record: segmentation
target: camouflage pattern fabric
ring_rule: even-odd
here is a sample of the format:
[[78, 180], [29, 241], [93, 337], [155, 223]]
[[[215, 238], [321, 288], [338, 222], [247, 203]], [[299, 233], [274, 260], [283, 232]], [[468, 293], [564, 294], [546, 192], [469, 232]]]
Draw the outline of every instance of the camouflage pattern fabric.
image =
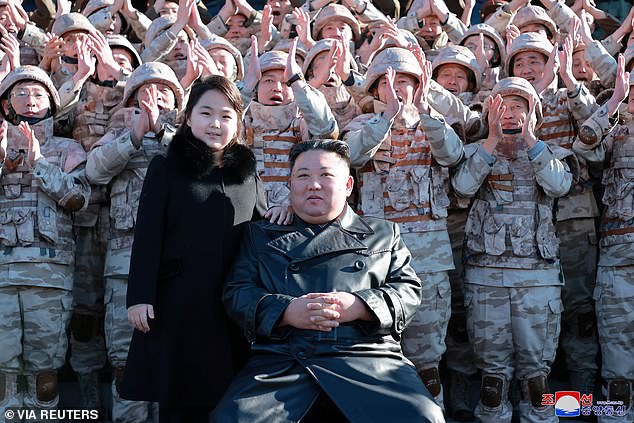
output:
[[[514, 375], [525, 385], [527, 378], [540, 374], [547, 375], [554, 360], [560, 328], [560, 320], [562, 309], [559, 286], [531, 286], [531, 271], [504, 269], [501, 273], [510, 273], [523, 274], [527, 287], [515, 288], [476, 285], [470, 283], [471, 276], [479, 273], [483, 269], [473, 266], [467, 266], [465, 282], [465, 302], [469, 334], [472, 340], [478, 366], [483, 372], [483, 376], [489, 374], [501, 376], [505, 381], [505, 393], [502, 404], [496, 408], [487, 407], [480, 402], [476, 408], [475, 414], [480, 421], [502, 423], [510, 423], [512, 414], [512, 408], [507, 398], [508, 386]], [[527, 400], [521, 400], [520, 405], [521, 422], [558, 422], [552, 407], [533, 408]], [[552, 284], [558, 283], [558, 274], [554, 271], [551, 276]]]
[[632, 352], [634, 348], [634, 326], [631, 321], [634, 314], [634, 266], [621, 266], [617, 267], [605, 266], [599, 266], [597, 273], [597, 282], [594, 295], [602, 357], [602, 376], [605, 381], [609, 382], [615, 379], [625, 379], [629, 381], [630, 391], [630, 409], [626, 416], [599, 416], [599, 422], [634, 422], [634, 402], [632, 397], [634, 390], [634, 356]]
[[[127, 318], [126, 298], [127, 288], [127, 279], [107, 277], [105, 283], [105, 326], [106, 344], [108, 352], [108, 358], [114, 369], [121, 368], [125, 365], [133, 332], [133, 328]], [[116, 374], [112, 384], [112, 413], [113, 423], [136, 423], [146, 421], [153, 403], [147, 402], [124, 400], [118, 395], [117, 381]]]
[[562, 331], [561, 344], [565, 352], [569, 371], [571, 375], [571, 388], [585, 392], [593, 392], [593, 383], [597, 371], [596, 356], [598, 352], [598, 346], [592, 293], [594, 289], [596, 276], [597, 246], [594, 219], [572, 219], [557, 223], [557, 232], [561, 240], [560, 249], [561, 262], [565, 283], [562, 293], [564, 308], [562, 316]]

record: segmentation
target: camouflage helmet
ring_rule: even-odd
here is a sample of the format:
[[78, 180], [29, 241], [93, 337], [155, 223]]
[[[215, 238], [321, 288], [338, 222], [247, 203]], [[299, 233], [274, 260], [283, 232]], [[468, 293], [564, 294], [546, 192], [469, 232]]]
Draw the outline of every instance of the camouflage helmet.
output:
[[131, 54], [132, 58], [132, 62], [133, 68], [136, 68], [142, 64], [142, 60], [138, 52], [126, 37], [118, 34], [111, 34], [106, 36], [108, 44], [111, 48], [117, 47], [125, 49]]
[[423, 73], [417, 59], [412, 52], [406, 49], [397, 47], [391, 47], [383, 50], [375, 56], [371, 62], [366, 75], [365, 90], [368, 94], [370, 90], [383, 74], [384, 76], [389, 66], [397, 73], [405, 73], [415, 77], [417, 81]]
[[470, 84], [469, 91], [474, 92], [478, 92], [481, 84], [482, 71], [480, 69], [475, 56], [467, 47], [452, 45], [440, 49], [438, 54], [432, 63], [433, 78], [436, 79], [440, 66], [445, 65], [452, 64], [461, 66], [467, 69], [471, 74], [469, 77]]
[[16, 84], [20, 82], [33, 81], [43, 84], [48, 90], [51, 100], [51, 114], [54, 115], [60, 107], [60, 98], [58, 92], [50, 78], [45, 71], [36, 66], [26, 65], [17, 68], [7, 74], [0, 84], [0, 98], [8, 98], [11, 88]]
[[273, 70], [285, 70], [287, 64], [288, 54], [281, 51], [277, 51], [273, 50], [265, 53], [261, 55], [259, 59], [261, 72], [263, 74], [268, 71]]
[[506, 61], [506, 51], [505, 42], [496, 30], [492, 26], [483, 23], [481, 24], [472, 25], [465, 33], [458, 44], [464, 46], [468, 37], [476, 35], [483, 34], [485, 38], [487, 37], [492, 40], [495, 44], [497, 48], [500, 59], [499, 64], [493, 63], [492, 66], [495, 67], [503, 65]]
[[554, 47], [547, 38], [540, 34], [536, 33], [523, 33], [513, 41], [510, 47], [505, 65], [505, 70], [508, 75], [512, 76], [512, 64], [515, 56], [520, 53], [524, 52], [533, 51], [543, 54], [547, 60], [553, 50]]
[[[310, 68], [313, 61], [320, 53], [324, 52], [328, 52], [332, 47], [334, 43], [339, 41], [335, 39], [328, 38], [317, 41], [315, 44], [309, 51], [304, 61], [302, 68], [302, 72], [306, 74]], [[351, 70], [352, 69], [357, 69], [356, 62], [349, 56]]]
[[[273, 50], [280, 51], [287, 53], [289, 52], [293, 42], [293, 39], [283, 38], [276, 44]], [[308, 50], [304, 44], [298, 41], [296, 48], [296, 56], [301, 57], [305, 61], [307, 54]]]
[[147, 62], [135, 69], [130, 75], [125, 86], [122, 100], [120, 104], [126, 107], [128, 101], [140, 87], [146, 84], [156, 83], [168, 85], [173, 91], [176, 103], [176, 107], [179, 111], [182, 110], [184, 98], [184, 92], [173, 70], [166, 64], [158, 62]]
[[[169, 29], [175, 22], [175, 18], [158, 17], [154, 19], [146, 32], [143, 44], [146, 48], [151, 44], [153, 40], [160, 36], [163, 32]], [[196, 37], [193, 31], [187, 26], [185, 26], [184, 30], [190, 40], [196, 39]]]
[[82, 14], [87, 17], [104, 8], [114, 5], [115, 1], [113, 0], [89, 0], [84, 7]]
[[348, 8], [339, 4], [329, 4], [321, 9], [314, 20], [313, 33], [313, 38], [318, 39], [323, 28], [329, 23], [335, 20], [339, 20], [345, 22], [350, 27], [354, 39], [357, 40], [360, 38], [360, 24]]
[[61, 37], [71, 32], [79, 31], [96, 33], [97, 31], [90, 21], [83, 15], [79, 13], [74, 12], [65, 14], [56, 19], [52, 27], [52, 32], [58, 36]]
[[519, 96], [525, 99], [530, 104], [531, 97], [535, 102], [535, 111], [537, 119], [537, 128], [540, 128], [543, 118], [541, 101], [534, 87], [525, 79], [517, 77], [508, 77], [499, 81], [494, 87], [491, 93], [491, 96], [501, 95], [502, 97], [512, 95]]
[[214, 36], [205, 44], [205, 48], [209, 51], [216, 49], [221, 49], [226, 51], [230, 53], [233, 57], [236, 63], [236, 71], [235, 80], [242, 80], [244, 75], [244, 64], [242, 56], [239, 50], [235, 47], [228, 41], [224, 38], [219, 36]]
[[554, 36], [558, 32], [555, 23], [548, 15], [546, 11], [541, 7], [532, 5], [528, 5], [519, 9], [512, 21], [512, 22], [521, 32], [522, 27], [532, 24], [539, 24], [545, 27], [548, 33], [548, 38], [552, 40]]

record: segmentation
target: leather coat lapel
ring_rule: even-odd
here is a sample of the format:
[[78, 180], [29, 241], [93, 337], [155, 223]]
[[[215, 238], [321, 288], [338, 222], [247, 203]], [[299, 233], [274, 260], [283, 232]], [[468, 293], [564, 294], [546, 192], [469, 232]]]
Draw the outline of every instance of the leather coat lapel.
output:
[[368, 226], [351, 210], [348, 206], [346, 212], [342, 218], [332, 223], [315, 235], [312, 229], [303, 222], [297, 220], [289, 229], [293, 228], [292, 232], [287, 233], [269, 242], [269, 246], [289, 257], [295, 262], [307, 260], [315, 257], [336, 252], [351, 251], [356, 250], [360, 251], [367, 250], [367, 246], [362, 242], [363, 234], [370, 234], [374, 231]]

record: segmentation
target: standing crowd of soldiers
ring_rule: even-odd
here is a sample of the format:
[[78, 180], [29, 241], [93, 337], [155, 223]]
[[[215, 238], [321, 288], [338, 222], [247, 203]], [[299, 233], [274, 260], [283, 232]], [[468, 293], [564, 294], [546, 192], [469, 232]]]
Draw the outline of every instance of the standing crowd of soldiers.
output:
[[[565, 352], [572, 390], [591, 393], [599, 380], [606, 399], [623, 402], [622, 415], [600, 416], [599, 421], [634, 422], [634, 137], [634, 95], [629, 91], [634, 82], [634, 7], [622, 24], [587, 0], [542, 0], [540, 7], [523, 0], [488, 0], [481, 9], [481, 24], [470, 25], [474, 1], [466, 1], [460, 18], [441, 0], [414, 0], [406, 11], [398, 2], [268, 0], [263, 10], [256, 10], [244, 0], [227, 0], [213, 18], [193, 0], [158, 0], [142, 13], [127, 0], [58, 1], [51, 21], [26, 13], [18, 0], [0, 0], [0, 389], [0, 411], [10, 407], [56, 408], [59, 401], [57, 371], [65, 362], [70, 343], [70, 364], [77, 375], [85, 408], [100, 408], [98, 373], [108, 361], [112, 369], [112, 421], [138, 422], [157, 412], [156, 404], [125, 400], [118, 395], [133, 329], [127, 318], [126, 293], [137, 208], [147, 167], [154, 156], [166, 153], [193, 83], [210, 75], [223, 75], [236, 83], [244, 101], [243, 140], [254, 152], [270, 210], [266, 218], [281, 223], [290, 221], [288, 153], [295, 143], [312, 138], [340, 138], [349, 144], [357, 188], [349, 202], [360, 215], [380, 217], [398, 223], [424, 290], [422, 306], [403, 333], [402, 348], [439, 406], [460, 421], [510, 422], [514, 411], [509, 395], [514, 382], [520, 391], [519, 412], [523, 422], [557, 422], [553, 408], [542, 404], [543, 395], [551, 393], [547, 379], [559, 343]], [[479, 403], [471, 405], [468, 396], [472, 375], [482, 374]], [[443, 393], [439, 364], [445, 356], [450, 390]], [[598, 25], [612, 34], [601, 40], [592, 39]]]

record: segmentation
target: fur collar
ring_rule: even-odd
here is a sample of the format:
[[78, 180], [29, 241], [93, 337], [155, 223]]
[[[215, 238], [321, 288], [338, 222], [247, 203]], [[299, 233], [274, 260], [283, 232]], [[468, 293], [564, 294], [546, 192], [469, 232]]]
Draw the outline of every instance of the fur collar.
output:
[[[171, 141], [169, 149], [169, 154], [175, 156], [178, 160], [183, 168], [196, 179], [200, 179], [210, 175], [217, 166], [214, 162], [214, 156], [212, 151], [201, 141], [193, 136], [190, 129], [187, 127], [184, 134], [176, 134]], [[237, 183], [241, 183], [250, 177], [256, 176], [256, 159], [254, 154], [249, 147], [242, 144], [236, 144], [224, 150], [223, 159], [223, 174], [225, 178]]]

